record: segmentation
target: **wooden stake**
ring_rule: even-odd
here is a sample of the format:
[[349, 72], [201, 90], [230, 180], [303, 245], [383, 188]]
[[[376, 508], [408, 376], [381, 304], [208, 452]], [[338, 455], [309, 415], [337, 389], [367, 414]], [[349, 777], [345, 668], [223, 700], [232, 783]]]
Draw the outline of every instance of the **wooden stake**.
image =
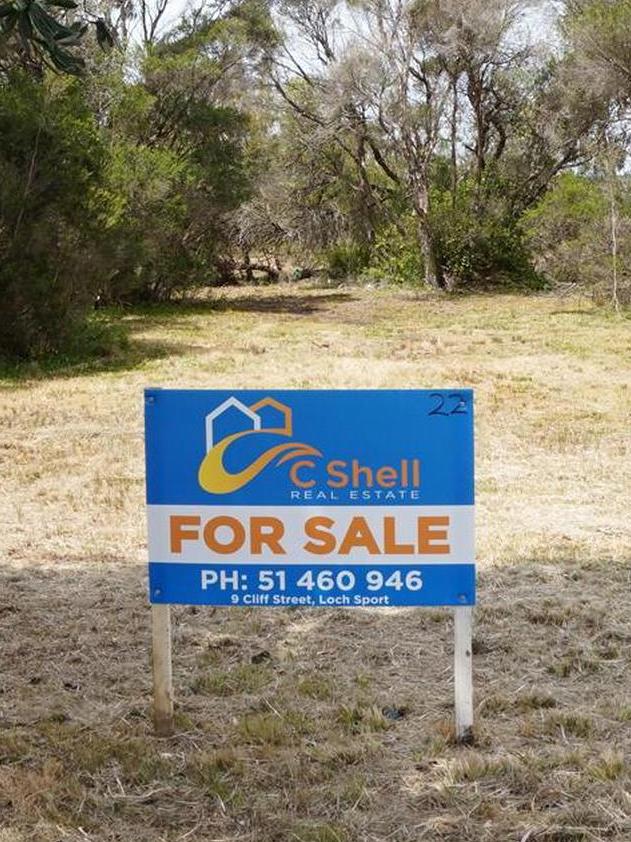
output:
[[153, 604], [151, 608], [152, 612], [152, 657], [154, 702], [153, 713], [154, 728], [157, 736], [170, 736], [174, 730], [174, 717], [171, 650], [171, 627], [170, 606], [166, 604]]
[[473, 742], [473, 690], [472, 667], [472, 608], [468, 606], [454, 608], [454, 672], [455, 694], [455, 729], [457, 742], [466, 744]]

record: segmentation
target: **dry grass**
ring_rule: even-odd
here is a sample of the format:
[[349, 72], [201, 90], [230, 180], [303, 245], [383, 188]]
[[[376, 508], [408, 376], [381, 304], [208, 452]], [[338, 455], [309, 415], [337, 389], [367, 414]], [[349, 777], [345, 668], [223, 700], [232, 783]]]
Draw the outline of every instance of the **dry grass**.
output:
[[[6, 382], [2, 391], [0, 439], [2, 466], [0, 640], [0, 842], [220, 842], [485, 842], [631, 840], [631, 697], [629, 595], [631, 464], [629, 456], [631, 393], [629, 322], [575, 301], [507, 296], [439, 299], [399, 292], [275, 288], [222, 291], [214, 308], [202, 302], [174, 310], [162, 309], [127, 316], [134, 335], [131, 357], [102, 372], [74, 371], [51, 378]], [[477, 395], [480, 594], [475, 641], [477, 743], [462, 749], [452, 745], [449, 612], [439, 610], [323, 611], [177, 608], [175, 613], [175, 680], [178, 691], [178, 737], [158, 741], [150, 730], [149, 615], [145, 593], [141, 388], [146, 385], [237, 388], [266, 387], [443, 387], [473, 385]]]

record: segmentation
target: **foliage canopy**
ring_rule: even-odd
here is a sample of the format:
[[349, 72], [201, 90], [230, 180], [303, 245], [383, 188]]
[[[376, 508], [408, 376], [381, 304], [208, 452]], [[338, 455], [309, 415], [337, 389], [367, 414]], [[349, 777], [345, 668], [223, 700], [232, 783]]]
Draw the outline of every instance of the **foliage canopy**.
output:
[[193, 286], [261, 277], [276, 278], [297, 263], [301, 275], [320, 268], [338, 280], [348, 276], [451, 288], [473, 286], [533, 285], [557, 281], [595, 287], [619, 302], [624, 299], [631, 242], [627, 163], [631, 80], [630, 3], [626, 0], [567, 0], [556, 21], [556, 36], [536, 41], [525, 23], [533, 12], [525, 0], [379, 0], [346, 5], [345, 0], [285, 0], [272, 7], [264, 0], [205, 3], [174, 15], [166, 0], [141, 0], [79, 9], [75, 0], [9, 0], [0, 6], [0, 308], [9, 328], [0, 339], [0, 352], [26, 355], [52, 351], [66, 345], [95, 302], [163, 301]]

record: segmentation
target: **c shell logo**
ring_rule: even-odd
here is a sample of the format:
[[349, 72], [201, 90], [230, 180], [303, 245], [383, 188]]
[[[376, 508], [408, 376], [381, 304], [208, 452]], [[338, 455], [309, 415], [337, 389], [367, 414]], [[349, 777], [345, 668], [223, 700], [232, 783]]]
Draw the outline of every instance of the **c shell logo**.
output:
[[[205, 491], [215, 494], [226, 494], [239, 490], [256, 477], [272, 462], [278, 457], [277, 466], [299, 456], [322, 456], [321, 452], [310, 445], [295, 441], [290, 441], [274, 445], [266, 450], [245, 468], [235, 473], [228, 472], [223, 462], [225, 452], [237, 441], [250, 436], [282, 435], [290, 439], [293, 433], [291, 408], [270, 397], [264, 398], [248, 406], [231, 396], [206, 417], [206, 440], [207, 452], [199, 468], [198, 477], [199, 484]], [[242, 419], [250, 428], [227, 436], [216, 442], [215, 429], [218, 419], [232, 407], [241, 413]], [[281, 420], [281, 426], [265, 426], [260, 412], [268, 407], [277, 412]]]

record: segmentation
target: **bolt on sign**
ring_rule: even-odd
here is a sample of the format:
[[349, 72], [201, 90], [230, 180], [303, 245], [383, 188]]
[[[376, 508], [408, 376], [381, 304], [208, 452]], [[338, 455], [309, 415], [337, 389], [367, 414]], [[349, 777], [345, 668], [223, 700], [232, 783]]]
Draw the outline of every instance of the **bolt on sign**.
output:
[[456, 616], [456, 637], [462, 624], [469, 676], [471, 607], [475, 601], [473, 428], [473, 395], [471, 391], [380, 390], [208, 391], [148, 389], [145, 393], [145, 407], [150, 599], [155, 609], [175, 603], [220, 606], [378, 607], [399, 606], [454, 606], [465, 610]]

